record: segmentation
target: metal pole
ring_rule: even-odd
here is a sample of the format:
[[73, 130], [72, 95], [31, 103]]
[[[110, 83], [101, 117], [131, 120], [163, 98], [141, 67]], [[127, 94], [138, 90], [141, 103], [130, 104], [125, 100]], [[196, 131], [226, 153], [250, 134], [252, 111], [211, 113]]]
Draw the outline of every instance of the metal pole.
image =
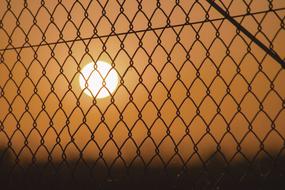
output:
[[274, 59], [285, 69], [285, 63], [282, 59], [276, 52], [271, 49], [270, 49], [266, 46], [259, 40], [253, 35], [245, 28], [238, 22], [233, 18], [225, 11], [216, 3], [215, 4], [214, 0], [207, 0], [207, 2], [221, 14], [234, 25], [241, 31], [249, 38], [258, 46], [262, 49], [269, 55]]

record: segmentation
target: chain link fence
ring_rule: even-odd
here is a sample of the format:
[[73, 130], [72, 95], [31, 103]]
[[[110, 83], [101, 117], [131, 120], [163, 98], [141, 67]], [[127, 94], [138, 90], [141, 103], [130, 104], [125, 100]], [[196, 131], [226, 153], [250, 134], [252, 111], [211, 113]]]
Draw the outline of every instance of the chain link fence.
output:
[[[198, 0], [101, 0], [69, 0], [0, 0], [0, 175], [1, 186], [12, 189], [26, 188], [57, 189], [65, 188], [74, 189], [210, 189], [259, 189], [284, 188], [285, 106], [284, 70], [285, 30], [285, 0], [228, 0], [224, 1]], [[96, 94], [88, 82], [92, 74], [84, 75], [83, 69], [89, 62], [94, 64], [93, 72], [99, 73], [102, 84]], [[116, 87], [111, 91], [106, 81], [112, 70], [117, 74]], [[102, 74], [97, 63], [105, 61], [110, 68], [106, 75]], [[85, 84], [80, 85], [80, 77], [84, 78]], [[104, 90], [106, 97], [99, 97]]]

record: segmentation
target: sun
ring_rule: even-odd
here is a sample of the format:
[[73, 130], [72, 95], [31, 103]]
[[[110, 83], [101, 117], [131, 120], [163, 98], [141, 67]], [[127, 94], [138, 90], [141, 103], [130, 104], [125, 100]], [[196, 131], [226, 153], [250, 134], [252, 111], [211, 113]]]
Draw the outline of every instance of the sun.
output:
[[87, 64], [87, 65], [83, 67], [80, 73], [79, 79], [79, 83], [81, 88], [86, 95], [100, 99], [105, 98], [111, 95], [116, 89], [118, 85], [119, 79], [117, 71], [109, 64], [107, 62], [101, 61], [97, 61], [95, 65], [93, 61]]

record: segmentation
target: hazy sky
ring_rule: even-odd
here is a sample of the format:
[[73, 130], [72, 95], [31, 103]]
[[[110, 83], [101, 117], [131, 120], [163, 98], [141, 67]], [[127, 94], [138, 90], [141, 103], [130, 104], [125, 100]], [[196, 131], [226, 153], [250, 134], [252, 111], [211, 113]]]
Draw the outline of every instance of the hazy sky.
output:
[[[9, 5], [3, 0], [0, 4], [0, 92], [5, 95], [0, 95], [0, 146], [7, 147], [9, 138], [15, 154], [20, 154], [20, 160], [30, 161], [32, 153], [41, 161], [48, 159], [48, 152], [57, 160], [61, 160], [63, 152], [68, 159], [77, 159], [81, 150], [85, 159], [97, 159], [101, 148], [105, 160], [112, 161], [118, 156], [117, 151], [121, 149], [122, 157], [129, 162], [137, 158], [138, 148], [142, 158], [147, 162], [154, 158], [153, 163], [159, 163], [161, 159], [172, 164], [181, 164], [181, 159], [186, 160], [191, 157], [190, 163], [198, 159], [195, 149], [203, 159], [207, 159], [217, 148], [217, 142], [227, 159], [231, 159], [236, 152], [238, 142], [244, 155], [250, 158], [259, 151], [261, 142], [269, 153], [278, 153], [283, 146], [285, 133], [285, 117], [284, 104], [285, 90], [284, 86], [285, 74], [280, 65], [254, 44], [246, 45], [251, 42], [245, 35], [236, 33], [236, 28], [224, 19], [203, 0], [196, 4], [194, 0], [181, 0], [178, 5], [172, 0], [162, 0], [159, 5], [155, 0], [142, 1], [140, 6], [136, 0], [100, 2], [83, 0], [79, 2], [63, 0], [60, 4], [56, 0], [47, 1], [43, 4], [38, 0], [28, 0], [26, 6], [24, 1], [11, 0]], [[285, 0], [273, 0], [273, 9], [279, 9], [275, 12], [264, 13], [269, 7], [268, 0], [239, 1], [229, 4], [229, 0], [224, 2], [232, 16], [245, 15], [248, 7], [253, 15], [235, 17], [244, 27], [254, 34], [258, 33], [258, 22], [261, 28], [256, 37], [269, 47], [270, 40], [274, 49], [283, 59], [285, 47], [285, 31], [279, 27], [284, 22], [285, 10]], [[120, 77], [120, 83], [112, 98], [108, 98], [96, 100], [83, 93], [79, 85], [79, 71], [86, 64], [97, 60], [103, 60], [113, 65]], [[20, 47], [67, 41], [63, 43], [25, 48]], [[204, 22], [207, 10], [210, 20], [218, 19], [212, 22]], [[175, 146], [179, 149], [180, 159], [175, 153]], [[243, 156], [239, 154], [232, 160], [239, 160]], [[149, 27], [158, 29], [151, 31], [146, 31]], [[182, 26], [186, 19], [190, 24]], [[156, 154], [156, 147], [159, 151], [160, 159]], [[258, 70], [260, 62], [263, 70]], [[163, 28], [168, 25], [177, 27]], [[238, 74], [236, 65], [240, 65]], [[130, 34], [123, 34], [131, 30]], [[262, 104], [263, 111], [259, 111]]]

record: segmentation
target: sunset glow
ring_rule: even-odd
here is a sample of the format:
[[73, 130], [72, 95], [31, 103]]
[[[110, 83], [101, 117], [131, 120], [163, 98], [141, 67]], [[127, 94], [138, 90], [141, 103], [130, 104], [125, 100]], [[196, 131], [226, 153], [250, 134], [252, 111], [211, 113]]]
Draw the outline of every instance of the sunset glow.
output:
[[104, 98], [109, 96], [116, 90], [118, 83], [118, 76], [117, 72], [113, 69], [111, 65], [103, 61], [98, 61], [94, 66], [94, 62], [88, 63], [81, 71], [81, 73], [79, 79], [80, 86], [83, 91], [84, 89], [84, 93], [89, 96], [93, 96], [100, 99], [100, 98]]

